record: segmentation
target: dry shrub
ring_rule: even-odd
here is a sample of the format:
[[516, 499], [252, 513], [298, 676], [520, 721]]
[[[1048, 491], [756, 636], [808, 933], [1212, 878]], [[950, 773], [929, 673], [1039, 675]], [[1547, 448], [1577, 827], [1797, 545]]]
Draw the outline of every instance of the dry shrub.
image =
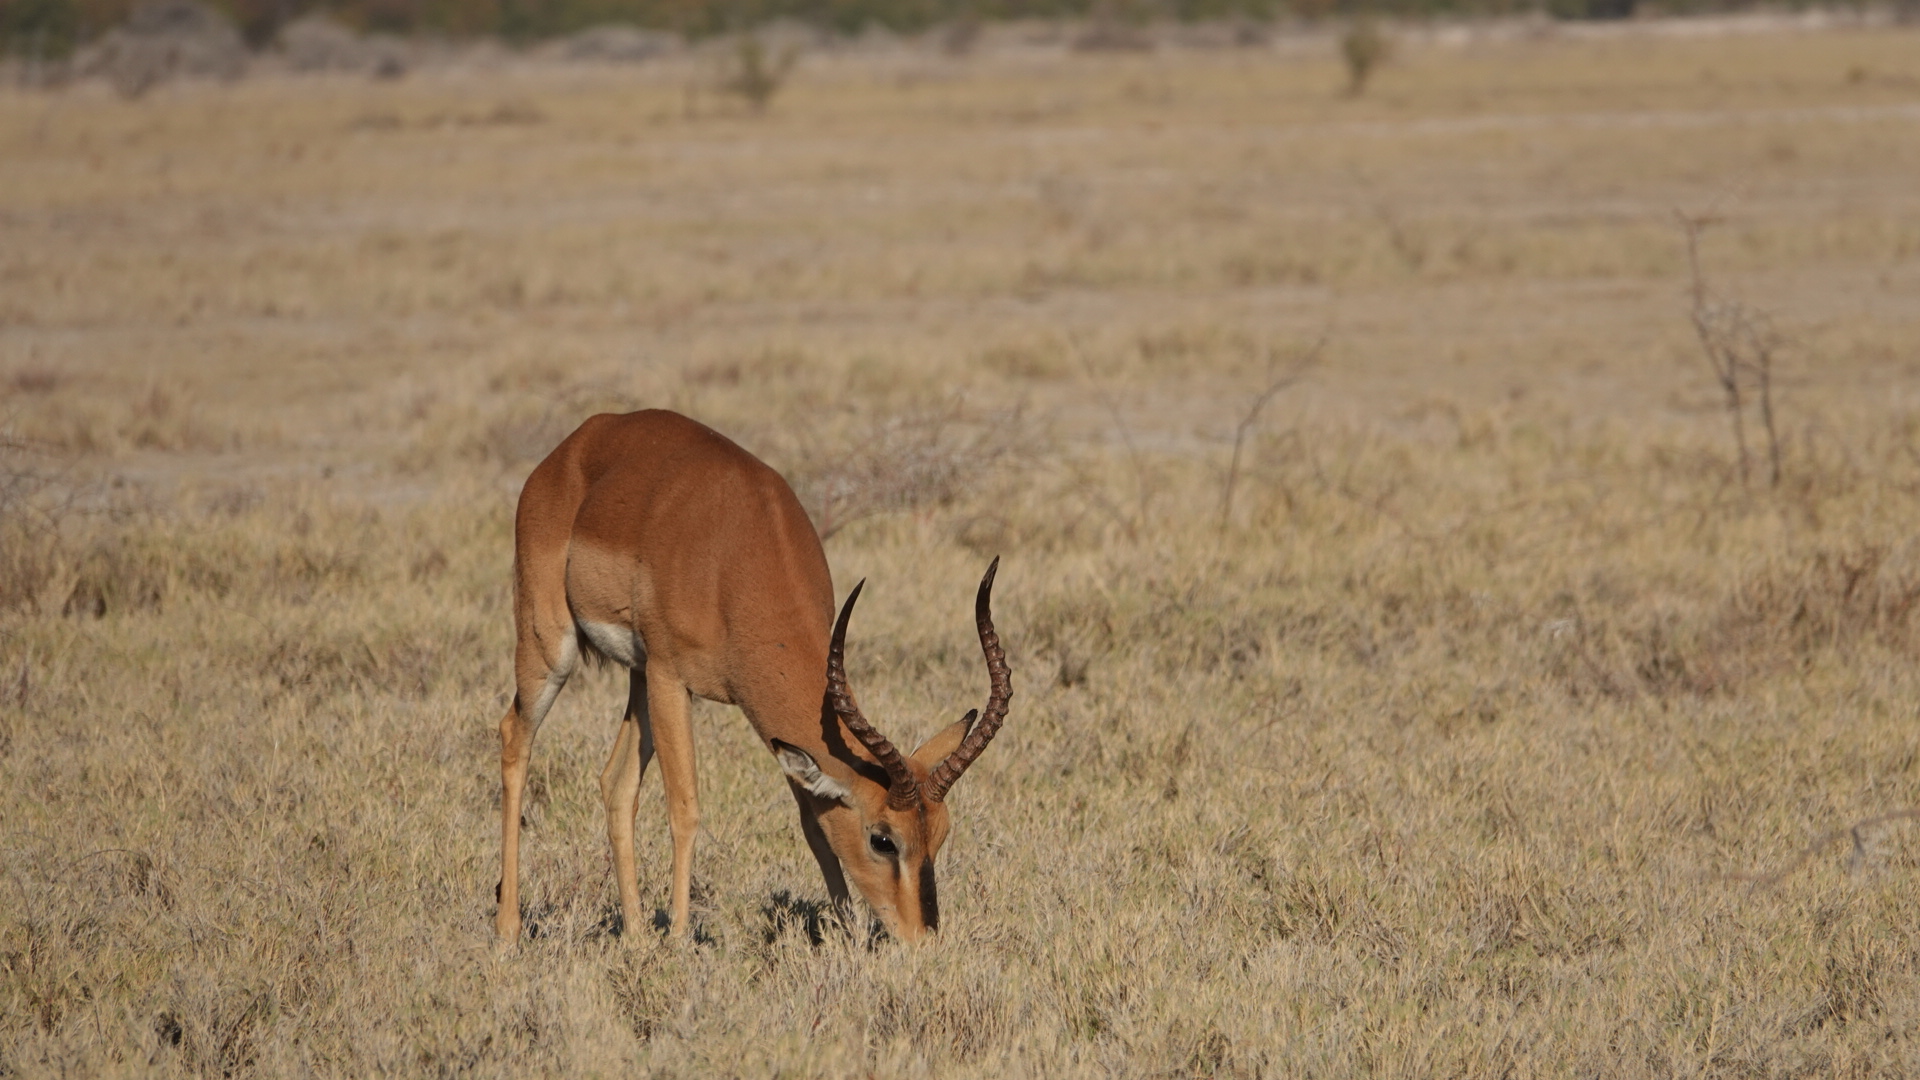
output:
[[1920, 616], [1920, 566], [1914, 566], [1912, 545], [1857, 543], [1775, 560], [1747, 575], [1725, 602], [1717, 620], [1722, 633], [1779, 651], [1791, 660], [1819, 649], [1839, 649], [1867, 642], [1910, 655], [1915, 647], [1916, 616]]
[[19, 435], [44, 451], [69, 458], [140, 451], [181, 452], [225, 452], [268, 441], [271, 428], [265, 424], [236, 426], [222, 419], [210, 419], [198, 396], [188, 389], [156, 379], [136, 393], [118, 402], [100, 396], [90, 398], [74, 390], [49, 391], [33, 409], [17, 417], [14, 426]]
[[450, 444], [458, 456], [503, 469], [519, 470], [542, 459], [591, 415], [604, 412], [626, 412], [645, 407], [633, 394], [607, 380], [572, 381], [561, 369], [543, 367], [497, 374], [488, 386], [495, 399], [472, 402], [466, 409], [448, 410], [425, 434], [409, 465], [422, 469], [433, 466], [433, 443]]
[[977, 359], [980, 365], [997, 376], [1038, 381], [1053, 381], [1070, 377], [1074, 371], [1070, 359], [1063, 355], [1057, 344], [1032, 341], [1011, 341], [993, 345], [983, 350]]
[[1094, 5], [1086, 26], [1072, 39], [1072, 49], [1082, 52], [1142, 52], [1151, 50], [1155, 43], [1141, 23], [1140, 13], [1126, 10], [1122, 5], [1111, 0], [1100, 0]]
[[[363, 585], [370, 575], [370, 559], [352, 525], [335, 518], [316, 532], [312, 508], [269, 501], [253, 487], [229, 487], [213, 493], [203, 504], [210, 513], [169, 514], [137, 487], [92, 482], [74, 465], [55, 468], [52, 454], [25, 453], [1, 457], [0, 506], [0, 611], [35, 612], [90, 619], [164, 611], [174, 600], [207, 600], [304, 606], [321, 597]], [[445, 570], [446, 555], [415, 551], [406, 576], [413, 582], [429, 582]]]
[[218, 451], [236, 449], [242, 443], [238, 432], [218, 429], [203, 418], [196, 402], [186, 399], [182, 393], [161, 383], [154, 383], [130, 404], [117, 434], [121, 442], [136, 449], [170, 451]]
[[988, 411], [971, 408], [960, 398], [949, 398], [872, 416], [856, 426], [838, 444], [816, 444], [801, 452], [801, 460], [787, 475], [824, 540], [855, 522], [881, 514], [947, 506], [978, 491], [996, 469], [1012, 459], [1032, 456], [1035, 441], [1025, 427], [1021, 409]]
[[608, 967], [607, 978], [619, 1011], [637, 1039], [644, 1043], [668, 1027], [684, 1005], [690, 990], [685, 967], [674, 958], [660, 954], [630, 950]]
[[1593, 889], [1585, 882], [1557, 881], [1526, 861], [1515, 860], [1486, 872], [1467, 874], [1460, 883], [1459, 896], [1472, 947], [1480, 955], [1522, 951], [1527, 959], [1577, 959], [1593, 953], [1624, 948], [1637, 933], [1631, 913], [1620, 910], [1618, 890], [1611, 894]]
[[102, 618], [110, 614], [158, 610], [173, 596], [202, 596], [220, 600], [243, 588], [252, 597], [299, 605], [311, 600], [316, 591], [355, 583], [362, 577], [363, 557], [316, 541], [292, 542], [264, 552], [256, 547], [245, 522], [234, 531], [194, 529], [149, 513], [118, 519], [97, 519], [84, 531], [71, 529], [47, 580], [57, 583], [61, 614]]
[[270, 993], [243, 987], [230, 989], [188, 1013], [189, 1021], [157, 1024], [157, 1033], [163, 1032], [170, 1037], [177, 1031], [182, 1058], [189, 1067], [226, 1076], [252, 1071], [257, 1062], [256, 1029], [275, 1016], [277, 1003]]
[[37, 396], [47, 395], [61, 387], [67, 381], [63, 374], [53, 369], [38, 367], [25, 367], [14, 370], [5, 380], [5, 388], [13, 394]]
[[1673, 693], [1709, 694], [1727, 688], [1739, 672], [1728, 668], [1729, 653], [1705, 648], [1698, 624], [1667, 610], [1603, 620], [1572, 618], [1552, 620], [1547, 624], [1545, 672], [1577, 700], [1595, 697], [1622, 699]]
[[73, 479], [72, 464], [59, 461], [49, 450], [0, 431], [0, 611], [28, 608], [38, 604], [47, 583], [55, 572], [62, 546], [62, 529], [74, 512], [83, 492]]
[[755, 33], [740, 35], [726, 55], [717, 80], [717, 88], [724, 93], [737, 96], [756, 113], [763, 113], [788, 79], [800, 56], [799, 46], [791, 43], [776, 50], [769, 47]]
[[135, 7], [126, 22], [83, 49], [73, 61], [79, 75], [104, 77], [126, 97], [138, 97], [163, 81], [178, 77], [209, 77], [231, 80], [244, 74], [249, 56], [239, 33], [217, 9], [191, 0], [150, 0]]
[[0, 940], [0, 1001], [10, 1001], [10, 1008], [0, 1011], [0, 1047], [23, 1028], [49, 1032], [92, 998], [91, 984], [102, 975], [102, 955], [143, 922], [174, 907], [176, 886], [170, 871], [148, 851], [109, 848], [77, 853], [16, 833], [0, 851], [9, 860], [18, 918]]
[[611, 23], [588, 28], [558, 42], [561, 54], [569, 60], [613, 64], [631, 64], [656, 60], [681, 51], [686, 45], [680, 34], [657, 30], [645, 30], [627, 24]]
[[1348, 95], [1358, 96], [1363, 92], [1372, 75], [1382, 63], [1391, 57], [1393, 49], [1392, 41], [1375, 18], [1369, 15], [1362, 15], [1352, 21], [1341, 37], [1340, 48], [1348, 73]]
[[409, 66], [405, 46], [396, 39], [361, 35], [322, 14], [305, 15], [280, 29], [277, 39], [280, 50], [292, 70], [306, 72], [347, 72], [364, 73], [380, 78], [395, 78], [404, 74]]
[[1049, 596], [1034, 604], [1026, 619], [1028, 637], [1025, 646], [1030, 655], [1045, 660], [1055, 682], [1062, 687], [1076, 687], [1088, 681], [1092, 663], [1110, 651], [1116, 638], [1115, 613], [1108, 598], [1100, 593]]
[[1867, 542], [1773, 558], [1733, 582], [1717, 602], [1625, 612], [1597, 621], [1578, 617], [1548, 621], [1548, 671], [1574, 693], [1628, 698], [1641, 695], [1733, 693], [1743, 682], [1800, 666], [1817, 653], [1869, 646], [1909, 657], [1914, 651], [1916, 614], [1920, 606], [1920, 574], [1911, 565], [1905, 548]]
[[1737, 475], [1744, 486], [1750, 480], [1751, 468], [1745, 414], [1756, 404], [1768, 448], [1769, 485], [1778, 489], [1782, 480], [1782, 443], [1774, 403], [1775, 361], [1787, 347], [1787, 339], [1776, 327], [1770, 314], [1749, 304], [1718, 295], [1710, 285], [1702, 267], [1699, 249], [1702, 233], [1715, 219], [1681, 213], [1677, 216], [1686, 240], [1691, 280], [1691, 319], [1699, 343], [1721, 392], [1735, 442]]
[[61, 615], [103, 618], [111, 611], [117, 613], [158, 609], [163, 601], [174, 568], [164, 553], [139, 544], [135, 537], [111, 536], [81, 550], [66, 570], [74, 581], [61, 603]]
[[940, 1057], [962, 1062], [972, 1061], [1006, 1038], [1014, 1023], [1000, 987], [978, 977], [957, 983], [878, 987], [870, 1024], [875, 1038], [884, 1043], [901, 1043], [922, 1053], [937, 1049]]
[[284, 690], [302, 696], [356, 690], [420, 698], [432, 691], [431, 678], [437, 651], [433, 646], [405, 641], [376, 646], [364, 640], [343, 639], [319, 640], [305, 633], [278, 641], [263, 650], [260, 660], [263, 671]]
[[1197, 1078], [1229, 1077], [1249, 1079], [1265, 1075], [1259, 1057], [1250, 1060], [1236, 1051], [1234, 1040], [1215, 1022], [1196, 1023], [1177, 1019], [1170, 1027], [1167, 1037], [1176, 1065], [1173, 1075]]
[[1334, 941], [1348, 925], [1350, 919], [1364, 903], [1364, 899], [1355, 895], [1345, 883], [1323, 878], [1279, 872], [1259, 882], [1272, 898], [1264, 926], [1272, 935], [1284, 941], [1298, 938], [1326, 942]]
[[820, 359], [801, 349], [769, 347], [741, 355], [728, 355], [692, 364], [682, 370], [680, 376], [684, 383], [699, 388], [776, 390], [795, 407], [825, 400], [819, 387], [808, 385], [808, 377], [820, 365]]
[[1831, 940], [1818, 977], [1820, 996], [1809, 1019], [1812, 1028], [1843, 1027], [1851, 1023], [1872, 1022], [1885, 1011], [1888, 977], [1897, 973], [1911, 973], [1914, 959], [1895, 943], [1846, 929]]
[[561, 408], [547, 408], [537, 416], [505, 416], [490, 422], [468, 440], [465, 450], [474, 457], [506, 468], [515, 468], [541, 460], [548, 453], [588, 415]]

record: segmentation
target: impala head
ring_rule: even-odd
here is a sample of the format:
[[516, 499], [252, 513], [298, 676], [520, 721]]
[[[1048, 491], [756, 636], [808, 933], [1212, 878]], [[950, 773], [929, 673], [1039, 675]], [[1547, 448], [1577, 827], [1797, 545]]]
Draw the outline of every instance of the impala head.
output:
[[848, 877], [894, 936], [912, 941], [937, 928], [939, 915], [934, 862], [950, 828], [945, 795], [1001, 728], [1011, 695], [1010, 672], [990, 616], [990, 593], [998, 562], [996, 558], [981, 582], [976, 601], [976, 623], [991, 682], [984, 713], [974, 711], [931, 737], [910, 755], [904, 755], [862, 716], [847, 683], [843, 658], [846, 629], [863, 582], [851, 591], [838, 617], [831, 640], [823, 718], [833, 747], [841, 724], [859, 740], [878, 766], [852, 755], [832, 756], [825, 768], [804, 750], [778, 741], [773, 746], [787, 774], [819, 798], [818, 822]]

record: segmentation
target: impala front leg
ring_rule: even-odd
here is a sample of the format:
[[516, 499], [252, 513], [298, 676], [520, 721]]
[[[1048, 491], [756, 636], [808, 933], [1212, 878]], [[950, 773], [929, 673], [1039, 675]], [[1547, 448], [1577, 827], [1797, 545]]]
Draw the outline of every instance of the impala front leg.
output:
[[670, 908], [670, 934], [684, 939], [690, 931], [691, 862], [699, 820], [694, 743], [691, 728], [689, 692], [679, 679], [649, 667], [647, 675], [648, 701], [655, 747], [665, 790], [673, 848], [672, 878]]
[[828, 891], [834, 914], [850, 929], [855, 926], [848, 887], [840, 861], [820, 825], [814, 805], [814, 796], [798, 783], [790, 781], [790, 787], [799, 805], [801, 825], [804, 837], [819, 866]]

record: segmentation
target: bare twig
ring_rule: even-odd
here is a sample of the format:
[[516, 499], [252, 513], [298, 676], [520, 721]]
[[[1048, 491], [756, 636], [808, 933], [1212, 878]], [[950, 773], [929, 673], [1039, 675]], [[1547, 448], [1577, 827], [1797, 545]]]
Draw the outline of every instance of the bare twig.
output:
[[1743, 486], [1749, 481], [1749, 457], [1746, 439], [1737, 360], [1718, 331], [1704, 277], [1700, 267], [1698, 249], [1700, 233], [1710, 219], [1690, 216], [1676, 211], [1687, 242], [1691, 287], [1691, 321], [1715, 377], [1723, 392], [1735, 439], [1738, 474]]
[[1723, 396], [1736, 443], [1738, 477], [1743, 487], [1750, 482], [1749, 448], [1746, 433], [1746, 389], [1750, 385], [1756, 397], [1768, 446], [1769, 486], [1777, 487], [1782, 479], [1781, 450], [1772, 396], [1774, 360], [1784, 342], [1766, 313], [1738, 301], [1716, 298], [1710, 289], [1700, 262], [1699, 241], [1705, 229], [1719, 220], [1710, 214], [1690, 215], [1676, 209], [1675, 214], [1686, 240], [1690, 278], [1690, 319]]
[[853, 444], [831, 453], [818, 453], [794, 471], [791, 479], [813, 516], [823, 541], [854, 522], [883, 513], [949, 503], [1007, 458], [1031, 456], [1033, 448], [1024, 431], [1024, 407], [977, 414], [957, 397], [921, 405], [878, 419]]
[[1126, 450], [1135, 481], [1137, 506], [1135, 517], [1130, 520], [1122, 519], [1121, 523], [1127, 532], [1129, 540], [1137, 540], [1140, 528], [1147, 522], [1152, 493], [1145, 461], [1120, 409], [1101, 382], [1090, 361], [1080, 348], [1076, 339], [1070, 333], [1063, 338], [1068, 349], [1079, 362], [1095, 395], [1109, 415]]
[[1224, 534], [1230, 523], [1233, 499], [1237, 483], [1245, 440], [1258, 421], [1266, 406], [1283, 390], [1296, 384], [1310, 368], [1318, 363], [1328, 341], [1324, 336], [1279, 374], [1275, 375], [1276, 359], [1268, 348], [1268, 385], [1251, 400], [1249, 407], [1236, 426], [1233, 447], [1228, 470], [1223, 486], [1220, 531]]
[[1774, 887], [1806, 865], [1821, 850], [1842, 837], [1850, 837], [1852, 841], [1850, 868], [1858, 868], [1865, 858], [1864, 831], [1881, 825], [1904, 820], [1920, 820], [1920, 808], [1906, 808], [1869, 817], [1823, 834], [1811, 843], [1797, 856], [1784, 866], [1770, 873], [1738, 873], [1724, 875], [1724, 880], [1744, 882], [1756, 887]]
[[1772, 395], [1772, 376], [1773, 360], [1778, 341], [1769, 324], [1761, 328], [1762, 332], [1756, 335], [1751, 343], [1755, 362], [1753, 367], [1760, 400], [1762, 420], [1768, 443], [1770, 472], [1769, 486], [1778, 488], [1782, 478], [1780, 441], [1776, 426]]

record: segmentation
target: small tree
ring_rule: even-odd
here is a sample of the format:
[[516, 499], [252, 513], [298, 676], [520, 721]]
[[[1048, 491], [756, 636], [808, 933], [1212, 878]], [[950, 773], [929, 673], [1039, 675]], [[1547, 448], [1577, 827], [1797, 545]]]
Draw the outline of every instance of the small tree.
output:
[[1371, 15], [1363, 14], [1354, 19], [1341, 39], [1341, 49], [1349, 77], [1348, 92], [1350, 96], [1359, 96], [1363, 91], [1373, 71], [1391, 55], [1393, 43]]
[[780, 90], [798, 59], [798, 46], [789, 46], [774, 54], [754, 34], [745, 34], [738, 39], [720, 82], [720, 89], [745, 101], [755, 113], [764, 113], [773, 98]]

